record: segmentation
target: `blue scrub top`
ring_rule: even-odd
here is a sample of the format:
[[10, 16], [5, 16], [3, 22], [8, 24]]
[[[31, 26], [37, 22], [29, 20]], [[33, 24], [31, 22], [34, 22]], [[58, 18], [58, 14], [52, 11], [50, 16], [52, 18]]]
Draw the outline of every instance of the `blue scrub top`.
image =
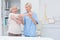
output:
[[[31, 18], [27, 17], [29, 16], [24, 16], [24, 35], [27, 36], [32, 37], [36, 36], [36, 25], [32, 22]], [[32, 17], [37, 21], [35, 22], [39, 22], [39, 21], [36, 14], [35, 13], [31, 13], [34, 15]], [[27, 13], [28, 12], [24, 13], [27, 14]]]

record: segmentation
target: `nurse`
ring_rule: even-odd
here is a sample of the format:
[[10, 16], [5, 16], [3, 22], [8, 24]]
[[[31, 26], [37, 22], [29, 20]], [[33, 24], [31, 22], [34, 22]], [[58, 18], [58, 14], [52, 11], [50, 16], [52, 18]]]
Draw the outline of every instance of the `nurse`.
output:
[[36, 35], [36, 23], [37, 25], [39, 21], [36, 14], [33, 12], [32, 12], [31, 8], [32, 10], [32, 5], [30, 3], [26, 3], [25, 6], [26, 12], [23, 14], [26, 14], [26, 16], [24, 16], [24, 36], [27, 37], [35, 37]]

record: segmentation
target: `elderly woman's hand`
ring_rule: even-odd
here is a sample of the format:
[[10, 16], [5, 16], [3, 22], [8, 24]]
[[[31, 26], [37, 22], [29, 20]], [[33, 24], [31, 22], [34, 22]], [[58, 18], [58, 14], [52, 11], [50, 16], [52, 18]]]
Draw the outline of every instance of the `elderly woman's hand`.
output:
[[25, 15], [23, 14], [19, 14], [18, 18], [19, 17], [23, 17]]

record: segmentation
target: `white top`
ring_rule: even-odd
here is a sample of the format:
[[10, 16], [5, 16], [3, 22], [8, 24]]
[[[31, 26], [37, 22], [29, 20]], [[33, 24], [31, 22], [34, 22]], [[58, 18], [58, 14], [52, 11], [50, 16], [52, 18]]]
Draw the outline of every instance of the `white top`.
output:
[[8, 25], [8, 33], [19, 34], [21, 34], [21, 28], [20, 24], [17, 24], [16, 21], [12, 20], [11, 17], [13, 14], [17, 19], [18, 14], [11, 13], [9, 14]]

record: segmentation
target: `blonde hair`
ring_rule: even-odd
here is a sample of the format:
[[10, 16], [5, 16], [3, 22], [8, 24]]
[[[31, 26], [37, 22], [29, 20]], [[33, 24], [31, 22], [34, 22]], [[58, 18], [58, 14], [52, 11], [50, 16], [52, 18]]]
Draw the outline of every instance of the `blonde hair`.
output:
[[25, 6], [29, 6], [31, 9], [32, 7], [31, 3], [28, 3], [28, 1], [25, 5]]

